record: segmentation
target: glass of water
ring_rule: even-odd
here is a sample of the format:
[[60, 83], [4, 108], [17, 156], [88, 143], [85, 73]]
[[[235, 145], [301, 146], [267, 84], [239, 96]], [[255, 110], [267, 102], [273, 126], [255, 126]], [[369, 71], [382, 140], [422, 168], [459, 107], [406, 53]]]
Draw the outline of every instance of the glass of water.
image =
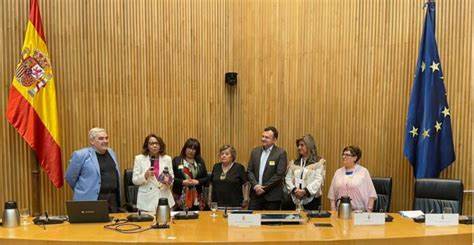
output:
[[296, 208], [296, 212], [299, 213], [303, 211], [304, 209], [302, 204], [302, 200], [300, 199], [296, 199], [296, 203], [295, 204]]
[[212, 212], [211, 218], [212, 216], [213, 218], [217, 217], [216, 210], [217, 212], [218, 207], [218, 203], [216, 202], [211, 202], [210, 204], [210, 208]]
[[28, 225], [29, 223], [28, 219], [30, 215], [29, 209], [27, 208], [22, 208], [19, 210], [21, 221], [21, 225]]

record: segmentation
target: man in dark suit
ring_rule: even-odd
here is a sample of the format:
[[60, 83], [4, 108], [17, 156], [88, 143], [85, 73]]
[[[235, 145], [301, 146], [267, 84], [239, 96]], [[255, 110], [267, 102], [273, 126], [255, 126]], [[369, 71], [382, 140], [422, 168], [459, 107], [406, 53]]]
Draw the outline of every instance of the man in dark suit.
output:
[[282, 193], [283, 181], [287, 167], [287, 154], [285, 150], [275, 145], [278, 137], [278, 131], [274, 126], [265, 128], [261, 139], [262, 145], [253, 149], [250, 156], [250, 160], [248, 164], [248, 177], [251, 185], [250, 202], [249, 209], [254, 210], [279, 210], [280, 208], [283, 192]]

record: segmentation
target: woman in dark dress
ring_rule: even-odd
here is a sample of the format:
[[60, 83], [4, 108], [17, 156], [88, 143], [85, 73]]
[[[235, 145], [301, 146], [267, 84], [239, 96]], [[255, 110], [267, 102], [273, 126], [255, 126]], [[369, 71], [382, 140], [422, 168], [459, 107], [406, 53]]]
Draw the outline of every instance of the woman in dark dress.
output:
[[217, 202], [219, 207], [241, 207], [246, 208], [248, 205], [247, 176], [245, 168], [242, 164], [235, 162], [236, 158], [236, 151], [234, 147], [230, 145], [223, 145], [219, 151], [219, 156], [220, 162], [214, 165], [211, 176], [211, 198], [212, 202]]
[[181, 154], [173, 159], [173, 170], [174, 174], [173, 195], [174, 195], [177, 209], [186, 210], [205, 210], [205, 198], [203, 194], [203, 187], [207, 185], [209, 179], [204, 160], [201, 157], [201, 152], [199, 140], [192, 138], [188, 138], [181, 151]]

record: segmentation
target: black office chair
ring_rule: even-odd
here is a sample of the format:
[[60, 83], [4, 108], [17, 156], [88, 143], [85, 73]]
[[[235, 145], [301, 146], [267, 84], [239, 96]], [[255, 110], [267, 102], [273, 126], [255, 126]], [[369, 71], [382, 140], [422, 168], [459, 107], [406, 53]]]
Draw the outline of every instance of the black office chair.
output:
[[421, 210], [425, 213], [442, 213], [444, 207], [451, 207], [453, 213], [462, 213], [463, 193], [464, 188], [461, 180], [447, 179], [416, 179], [415, 184], [415, 196], [413, 204], [413, 210]]
[[125, 202], [126, 200], [125, 206], [128, 212], [136, 212], [138, 211], [136, 207], [137, 201], [138, 189], [139, 187], [133, 184], [132, 180], [133, 174], [133, 169], [125, 169], [124, 172], [124, 188]]
[[372, 181], [376, 190], [377, 194], [377, 200], [375, 200], [375, 202], [373, 211], [376, 212], [389, 212], [390, 210], [391, 201], [392, 187], [392, 178], [390, 177], [372, 177]]

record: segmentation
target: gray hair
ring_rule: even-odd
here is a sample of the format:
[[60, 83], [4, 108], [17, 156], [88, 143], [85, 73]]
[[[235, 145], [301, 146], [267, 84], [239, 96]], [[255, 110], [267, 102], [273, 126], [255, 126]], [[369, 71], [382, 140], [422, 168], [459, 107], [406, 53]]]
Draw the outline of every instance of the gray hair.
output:
[[95, 128], [90, 129], [88, 136], [89, 136], [89, 140], [94, 140], [97, 136], [97, 134], [102, 132], [106, 132], [106, 130], [102, 128], [95, 127]]

